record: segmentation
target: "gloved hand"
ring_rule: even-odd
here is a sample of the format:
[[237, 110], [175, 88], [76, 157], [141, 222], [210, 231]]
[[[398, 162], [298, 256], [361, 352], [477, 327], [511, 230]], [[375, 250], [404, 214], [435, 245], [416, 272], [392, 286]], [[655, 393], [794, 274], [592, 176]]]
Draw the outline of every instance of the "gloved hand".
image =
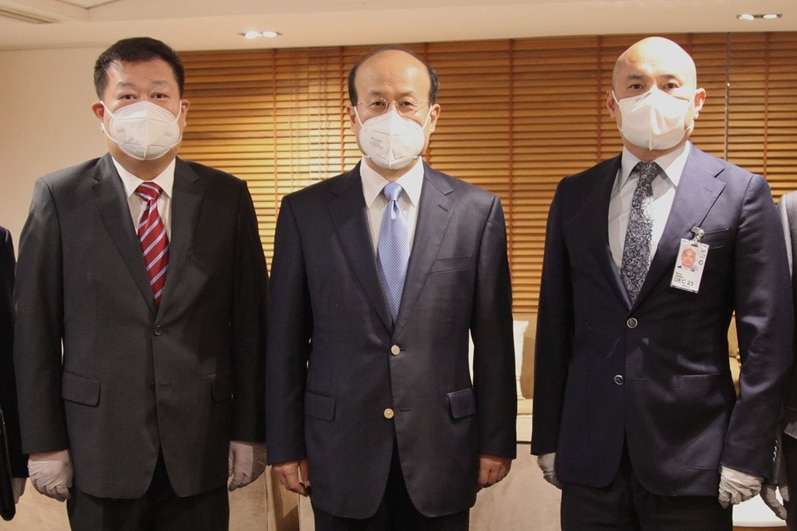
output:
[[18, 503], [20, 498], [24, 492], [27, 478], [21, 478], [13, 477], [12, 480], [12, 486], [14, 497], [15, 503]]
[[[779, 518], [786, 521], [787, 515], [785, 505], [789, 500], [789, 490], [788, 485], [763, 484], [760, 495], [764, 502], [775, 514]], [[780, 492], [783, 503], [779, 501], [776, 495], [776, 490], [780, 490]]]
[[37, 453], [29, 455], [28, 468], [31, 483], [38, 492], [59, 501], [64, 501], [70, 499], [69, 487], [72, 488], [73, 470], [69, 450], [62, 450], [57, 452]]
[[266, 465], [266, 453], [265, 444], [261, 443], [256, 443], [235, 441], [231, 441], [228, 456], [228, 476], [232, 477], [229, 486], [230, 492], [247, 485], [254, 481], [264, 472]]
[[722, 466], [720, 468], [720, 479], [718, 500], [721, 506], [725, 508], [732, 504], [737, 504], [747, 500], [759, 493], [764, 477], [752, 475]]
[[544, 479], [552, 485], [560, 489], [562, 488], [561, 484], [558, 479], [555, 472], [555, 462], [556, 452], [543, 454], [538, 456], [538, 465], [542, 471]]

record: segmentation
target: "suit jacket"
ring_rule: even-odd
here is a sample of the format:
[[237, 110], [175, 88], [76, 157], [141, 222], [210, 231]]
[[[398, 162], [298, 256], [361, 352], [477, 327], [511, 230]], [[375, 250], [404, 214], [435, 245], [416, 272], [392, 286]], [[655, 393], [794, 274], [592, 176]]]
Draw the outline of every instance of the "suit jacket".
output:
[[[556, 472], [561, 481], [596, 487], [606, 486], [616, 475], [625, 444], [635, 474], [648, 491], [661, 495], [717, 496], [720, 465], [764, 477], [771, 473], [776, 421], [783, 379], [791, 359], [792, 307], [787, 289], [789, 274], [782, 231], [766, 180], [691, 147], [663, 234], [636, 302], [631, 305], [610, 251], [607, 232], [609, 199], [620, 163], [619, 156], [560, 182], [550, 209], [538, 316], [532, 454], [556, 452]], [[693, 225], [706, 231], [701, 241], [710, 245], [698, 294], [669, 287], [681, 238], [691, 239]], [[742, 362], [740, 396], [736, 396], [729, 367], [727, 333], [734, 310]]]
[[[284, 197], [279, 215], [271, 279], [271, 313], [267, 359], [267, 434], [271, 464], [308, 458], [314, 506], [338, 516], [363, 519], [374, 514], [383, 496], [395, 440], [408, 491], [417, 509], [429, 517], [463, 511], [475, 502], [480, 454], [514, 457], [516, 445], [515, 420], [516, 410], [510, 285], [504, 218], [498, 197], [425, 166], [415, 236], [400, 310], [394, 327], [379, 281], [358, 166], [351, 171]], [[473, 384], [469, 375], [468, 330], [474, 341]]]
[[[780, 213], [787, 245], [788, 256], [792, 275], [791, 292], [795, 313], [797, 317], [797, 277], [795, 269], [797, 262], [795, 254], [797, 250], [797, 190], [783, 195], [777, 205]], [[789, 376], [783, 404], [783, 425], [790, 436], [797, 438], [797, 363], [792, 368]], [[797, 355], [797, 341], [792, 346], [794, 355]], [[797, 321], [793, 324], [797, 328]]]
[[19, 249], [16, 302], [18, 313], [15, 352], [24, 448], [30, 453], [71, 449], [77, 489], [98, 497], [135, 499], [145, 494], [161, 451], [174, 489], [179, 496], [193, 495], [226, 484], [229, 440], [258, 441], [264, 438], [263, 380], [267, 273], [252, 202], [244, 182], [220, 171], [177, 159], [174, 179], [169, 269], [161, 306], [156, 308], [124, 190], [110, 155], [44, 176], [37, 181]]
[[4, 417], [8, 442], [8, 453], [13, 477], [27, 477], [27, 458], [22, 454], [20, 439], [13, 357], [14, 317], [13, 295], [15, 272], [15, 259], [12, 238], [10, 232], [6, 229], [0, 226], [0, 408]]

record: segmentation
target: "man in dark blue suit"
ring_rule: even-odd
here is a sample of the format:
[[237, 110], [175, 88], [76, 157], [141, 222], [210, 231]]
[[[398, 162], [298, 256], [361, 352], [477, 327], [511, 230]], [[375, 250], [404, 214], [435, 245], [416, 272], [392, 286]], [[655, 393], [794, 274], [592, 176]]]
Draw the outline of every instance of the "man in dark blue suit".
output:
[[[761, 497], [777, 516], [786, 521], [789, 531], [797, 531], [797, 498], [794, 494], [797, 490], [797, 365], [793, 365], [784, 390], [778, 438], [778, 449], [774, 477], [762, 487]], [[783, 195], [778, 202], [778, 211], [781, 216], [792, 277], [791, 289], [792, 299], [796, 312], [797, 310], [797, 191], [792, 191]], [[797, 342], [795, 342], [794, 351], [797, 355]], [[779, 491], [782, 496], [779, 500], [776, 494]]]
[[[707, 93], [697, 86], [694, 62], [679, 45], [657, 36], [636, 42], [617, 59], [606, 107], [623, 135], [623, 154], [560, 182], [550, 209], [539, 306], [532, 447], [547, 480], [562, 487], [562, 529], [583, 531], [592, 529], [731, 530], [732, 505], [754, 496], [771, 470], [779, 401], [783, 382], [791, 357], [792, 309], [788, 291], [789, 273], [783, 235], [768, 185], [763, 178], [698, 150], [688, 140]], [[739, 396], [735, 392], [728, 361], [727, 331], [735, 311], [742, 364]], [[693, 248], [705, 263], [692, 277], [680, 274], [676, 267], [685, 248]]]
[[[11, 473], [14, 498], [16, 502], [24, 491], [27, 475], [27, 457], [22, 454], [21, 448], [13, 357], [14, 319], [13, 293], [15, 273], [15, 257], [11, 233], [6, 229], [0, 226], [0, 406], [5, 424], [4, 428], [7, 440], [8, 463]], [[0, 459], [5, 459], [5, 455], [0, 454]], [[0, 478], [1, 482], [6, 478]]]
[[[276, 231], [271, 283], [272, 294], [266, 371], [268, 456], [281, 483], [292, 491], [311, 496], [317, 530], [370, 529], [465, 530], [478, 488], [491, 486], [506, 476], [516, 449], [515, 421], [516, 405], [510, 283], [503, 212], [498, 196], [432, 169], [420, 159], [440, 114], [436, 73], [408, 51], [390, 46], [368, 55], [352, 69], [349, 79], [351, 125], [365, 157], [354, 169], [284, 197]], [[383, 251], [397, 233], [384, 228], [400, 223], [404, 239], [390, 252]], [[469, 373], [468, 331], [474, 342], [473, 381]], [[398, 200], [383, 197], [383, 190], [393, 189], [400, 184]]]

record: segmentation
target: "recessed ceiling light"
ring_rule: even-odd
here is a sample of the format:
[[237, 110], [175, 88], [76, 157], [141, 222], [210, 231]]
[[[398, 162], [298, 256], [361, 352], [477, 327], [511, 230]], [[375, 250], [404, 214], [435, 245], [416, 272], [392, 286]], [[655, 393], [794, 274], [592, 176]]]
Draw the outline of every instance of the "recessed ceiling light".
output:
[[274, 38], [282, 35], [278, 32], [274, 31], [262, 31], [264, 32], [256, 31], [248, 31], [244, 33], [240, 33], [241, 36], [243, 36], [247, 39], [254, 39], [263, 37], [270, 38]]
[[778, 13], [754, 14], [745, 13], [737, 15], [737, 18], [741, 20], [746, 20], [750, 21], [758, 19], [777, 19], [782, 17], [782, 14]]

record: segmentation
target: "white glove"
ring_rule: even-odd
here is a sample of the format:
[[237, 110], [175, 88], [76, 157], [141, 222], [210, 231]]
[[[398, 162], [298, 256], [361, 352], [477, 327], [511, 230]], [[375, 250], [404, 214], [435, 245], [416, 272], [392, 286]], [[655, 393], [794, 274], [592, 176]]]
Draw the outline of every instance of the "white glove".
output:
[[253, 443], [247, 442], [231, 441], [230, 444], [228, 458], [228, 476], [232, 477], [229, 486], [229, 491], [233, 491], [249, 484], [256, 480], [264, 471], [266, 466], [266, 452], [264, 443]]
[[[789, 490], [788, 485], [763, 484], [760, 495], [764, 502], [775, 514], [779, 519], [786, 520], [787, 516], [787, 512], [785, 505], [789, 500]], [[780, 492], [783, 503], [779, 501], [776, 495], [776, 490], [780, 490]]]
[[725, 467], [721, 465], [720, 470], [721, 477], [720, 478], [718, 499], [721, 506], [725, 508], [732, 504], [737, 504], [747, 500], [753, 497], [759, 493], [764, 477], [752, 475]]
[[29, 476], [32, 484], [38, 492], [59, 501], [64, 501], [70, 499], [69, 487], [72, 488], [73, 470], [69, 450], [63, 450], [54, 452], [30, 454], [28, 464]]
[[15, 503], [18, 503], [20, 498], [24, 492], [27, 478], [21, 478], [13, 477], [12, 480], [12, 486], [14, 497]]
[[537, 460], [539, 468], [542, 470], [544, 479], [552, 485], [560, 489], [562, 488], [561, 484], [558, 479], [555, 472], [555, 462], [556, 452], [539, 455]]

